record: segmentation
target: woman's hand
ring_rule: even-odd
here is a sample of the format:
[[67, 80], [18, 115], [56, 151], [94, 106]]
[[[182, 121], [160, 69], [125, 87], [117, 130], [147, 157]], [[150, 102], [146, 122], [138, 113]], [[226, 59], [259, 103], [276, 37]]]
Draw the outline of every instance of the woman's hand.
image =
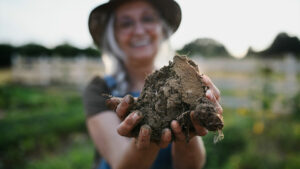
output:
[[[110, 107], [111, 108], [116, 112], [117, 116], [121, 119], [121, 123], [119, 125], [117, 129], [117, 132], [121, 135], [127, 137], [133, 137], [132, 132], [133, 128], [142, 120], [143, 116], [141, 112], [137, 111], [131, 112], [129, 115], [129, 110], [136, 100], [135, 98], [134, 98], [130, 95], [126, 95], [123, 99], [115, 98], [111, 98], [110, 101], [112, 103]], [[143, 149], [148, 148], [151, 144], [150, 140], [151, 134], [151, 127], [148, 125], [143, 125], [140, 129], [138, 137], [136, 139], [136, 144], [139, 149]], [[164, 148], [167, 147], [171, 140], [171, 130], [166, 128], [162, 131], [161, 142], [157, 144], [160, 148]]]
[[[220, 97], [220, 92], [218, 88], [214, 85], [209, 77], [205, 75], [202, 75], [203, 81], [209, 88], [206, 93], [206, 97], [214, 103], [216, 104], [217, 108], [217, 113], [222, 114], [223, 112], [223, 110], [220, 104], [219, 105]], [[196, 120], [194, 116], [194, 115], [195, 112], [193, 110], [190, 114], [191, 120], [195, 129], [195, 131], [194, 133], [190, 133], [190, 137], [189, 139], [197, 135], [202, 136], [206, 135], [208, 133], [207, 129], [201, 126]], [[186, 137], [182, 131], [182, 130], [179, 124], [176, 120], [173, 120], [171, 123], [171, 127], [174, 133], [177, 142], [178, 141], [186, 141]]]

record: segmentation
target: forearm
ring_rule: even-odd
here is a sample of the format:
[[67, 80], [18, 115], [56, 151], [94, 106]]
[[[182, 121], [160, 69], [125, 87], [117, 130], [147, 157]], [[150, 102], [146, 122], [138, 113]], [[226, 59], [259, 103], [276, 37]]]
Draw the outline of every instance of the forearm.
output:
[[172, 151], [173, 165], [175, 169], [187, 169], [191, 168], [196, 169], [202, 168], [204, 166], [206, 155], [205, 148], [203, 144], [202, 138], [198, 136], [192, 138], [189, 142], [190, 143], [182, 142], [174, 142], [172, 145]]
[[149, 147], [142, 148], [138, 148], [137, 144], [134, 138], [129, 139], [119, 135], [116, 130], [119, 123], [120, 123], [118, 117], [114, 113], [108, 112], [104, 112], [87, 119], [87, 125], [90, 134], [98, 150], [103, 158], [110, 164], [111, 168], [115, 169], [124, 168], [150, 168], [155, 159], [160, 148], [154, 143], [150, 143]]
[[160, 148], [154, 143], [151, 143], [149, 147], [142, 149], [137, 148], [137, 146], [135, 142], [135, 139], [132, 139], [126, 151], [124, 152], [123, 157], [117, 164], [113, 165], [113, 168], [118, 169], [122, 169], [122, 168], [126, 169], [129, 168], [142, 169], [146, 169], [150, 168], [156, 157], [158, 153]]

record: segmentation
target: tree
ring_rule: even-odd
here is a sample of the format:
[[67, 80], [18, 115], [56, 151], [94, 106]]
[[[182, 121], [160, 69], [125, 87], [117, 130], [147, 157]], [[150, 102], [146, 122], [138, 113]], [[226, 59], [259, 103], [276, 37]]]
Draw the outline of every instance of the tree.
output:
[[11, 64], [11, 58], [15, 50], [15, 47], [12, 46], [8, 44], [0, 44], [0, 67], [9, 67]]
[[100, 51], [91, 47], [87, 47], [89, 48], [86, 48], [82, 50], [82, 54], [87, 55], [85, 56], [96, 57], [100, 57], [101, 53]]
[[296, 37], [290, 36], [286, 33], [282, 33], [278, 34], [269, 48], [261, 52], [264, 55], [275, 55], [287, 53], [294, 53], [295, 55], [300, 54], [300, 40]]
[[212, 39], [206, 38], [199, 38], [201, 39], [197, 39], [185, 45], [182, 49], [177, 51], [180, 54], [192, 56], [200, 55], [206, 57], [221, 57], [225, 56], [226, 57], [230, 56], [225, 47], [220, 43]]
[[17, 48], [16, 49], [16, 53], [18, 53], [24, 56], [38, 57], [41, 56], [45, 55], [47, 56], [51, 55], [51, 50], [41, 45], [36, 44], [32, 43], [31, 43], [24, 45]]
[[61, 44], [63, 45], [59, 45], [55, 47], [52, 51], [52, 54], [57, 55], [64, 57], [74, 57], [80, 54], [81, 54], [81, 50], [68, 44]]
[[288, 34], [283, 32], [278, 34], [270, 46], [266, 49], [262, 51], [253, 51], [252, 48], [249, 48], [247, 55], [248, 56], [263, 56], [269, 58], [283, 57], [285, 53], [291, 53], [299, 57], [300, 57], [300, 41], [297, 37], [288, 35]]

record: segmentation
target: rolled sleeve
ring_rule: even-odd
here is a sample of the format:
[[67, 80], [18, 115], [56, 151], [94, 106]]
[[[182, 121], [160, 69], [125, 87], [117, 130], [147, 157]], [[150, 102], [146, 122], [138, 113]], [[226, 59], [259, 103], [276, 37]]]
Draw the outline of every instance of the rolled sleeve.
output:
[[106, 83], [102, 78], [97, 76], [98, 77], [93, 78], [86, 88], [83, 93], [83, 98], [84, 110], [87, 117], [89, 117], [104, 111], [109, 110], [105, 103], [105, 102], [107, 98], [102, 94], [110, 94], [110, 91]]

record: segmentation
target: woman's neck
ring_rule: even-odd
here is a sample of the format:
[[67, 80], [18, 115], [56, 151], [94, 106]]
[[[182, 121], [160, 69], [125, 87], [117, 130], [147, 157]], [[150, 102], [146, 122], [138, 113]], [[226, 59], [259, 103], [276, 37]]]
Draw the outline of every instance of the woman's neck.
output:
[[145, 64], [131, 63], [127, 62], [129, 63], [125, 63], [126, 68], [128, 72], [128, 76], [130, 83], [130, 90], [133, 91], [141, 91], [144, 85], [145, 80], [146, 76], [153, 72], [154, 68], [154, 66], [153, 62]]

